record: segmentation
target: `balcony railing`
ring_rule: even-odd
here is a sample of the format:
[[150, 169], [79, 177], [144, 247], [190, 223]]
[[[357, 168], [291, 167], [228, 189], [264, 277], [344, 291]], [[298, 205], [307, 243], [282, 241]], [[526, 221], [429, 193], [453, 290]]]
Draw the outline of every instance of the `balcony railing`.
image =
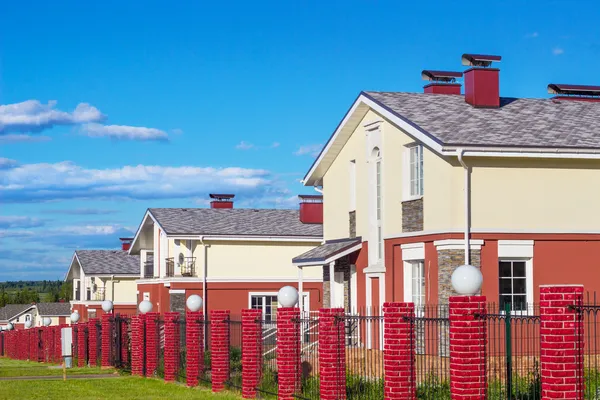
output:
[[174, 277], [175, 267], [174, 258], [166, 258], [166, 276], [169, 277]]
[[[183, 262], [177, 263], [177, 268], [179, 268], [179, 275], [186, 277], [191, 277], [195, 276], [195, 257], [184, 257]], [[176, 264], [173, 258], [166, 258], [166, 277], [175, 277], [175, 272]]]
[[154, 262], [152, 261], [146, 261], [144, 264], [144, 278], [153, 278], [154, 276]]
[[98, 288], [96, 292], [93, 293], [93, 301], [104, 301], [105, 299], [105, 288]]

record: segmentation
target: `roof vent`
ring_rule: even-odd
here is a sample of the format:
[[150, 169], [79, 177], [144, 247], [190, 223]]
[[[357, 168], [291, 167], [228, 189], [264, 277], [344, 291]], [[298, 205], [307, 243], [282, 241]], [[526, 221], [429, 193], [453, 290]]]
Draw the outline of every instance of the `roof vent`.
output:
[[553, 100], [589, 101], [590, 102], [600, 102], [600, 86], [579, 85], [563, 84], [548, 84], [548, 93], [558, 95], [553, 98]]
[[133, 238], [119, 238], [121, 242], [122, 246], [122, 251], [128, 251], [130, 248], [133, 241]]
[[300, 203], [300, 207], [299, 218], [302, 223], [307, 224], [323, 224], [323, 195], [299, 195]]
[[229, 209], [233, 208], [233, 198], [236, 196], [233, 194], [209, 194], [209, 198], [214, 199], [210, 202], [211, 208], [220, 209]]
[[432, 82], [424, 86], [424, 93], [439, 94], [451, 94], [460, 95], [461, 87], [460, 83], [456, 83], [456, 79], [463, 76], [462, 72], [445, 71], [427, 70], [423, 70], [421, 74], [423, 80], [431, 81]]
[[465, 101], [475, 107], [484, 108], [498, 108], [500, 104], [499, 87], [499, 69], [495, 68], [489, 68], [493, 62], [500, 62], [502, 56], [475, 54], [462, 54], [462, 64], [471, 67], [464, 72], [465, 97]]

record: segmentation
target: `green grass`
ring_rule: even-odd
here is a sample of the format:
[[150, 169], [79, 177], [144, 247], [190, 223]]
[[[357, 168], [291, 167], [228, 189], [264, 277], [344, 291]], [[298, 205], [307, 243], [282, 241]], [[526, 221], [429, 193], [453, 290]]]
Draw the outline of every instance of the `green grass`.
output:
[[240, 397], [230, 394], [214, 394], [205, 389], [187, 388], [181, 385], [167, 384], [160, 380], [134, 377], [122, 377], [114, 379], [100, 379], [86, 380], [82, 379], [62, 381], [41, 381], [37, 382], [27, 381], [0, 381], [0, 399], [46, 399], [51, 400], [55, 399], [62, 400], [105, 399], [115, 400], [122, 399], [166, 399], [170, 398], [183, 399], [207, 399], [236, 400]]
[[[62, 375], [63, 371], [62, 368], [56, 368], [57, 366], [53, 364], [48, 364], [33, 362], [0, 358], [0, 377], [38, 376], [45, 376]], [[101, 369], [96, 367], [94, 368], [73, 368], [67, 369], [67, 375], [98, 374], [103, 374], [116, 372], [114, 369]]]

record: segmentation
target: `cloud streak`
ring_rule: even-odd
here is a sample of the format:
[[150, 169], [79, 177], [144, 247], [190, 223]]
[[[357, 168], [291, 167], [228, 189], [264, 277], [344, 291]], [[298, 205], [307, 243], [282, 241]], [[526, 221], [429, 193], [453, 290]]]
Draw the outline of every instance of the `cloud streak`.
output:
[[322, 148], [322, 144], [311, 144], [313, 145], [308, 145], [300, 146], [296, 152], [293, 153], [298, 156], [309, 155], [313, 157], [317, 157], [319, 154]]
[[564, 54], [564, 49], [559, 47], [556, 47], [552, 49], [552, 54], [556, 56]]
[[7, 134], [5, 135], [0, 135], [0, 144], [26, 143], [48, 142], [52, 139], [48, 136], [36, 136], [25, 134]]
[[51, 214], [76, 215], [105, 215], [117, 213], [117, 210], [104, 209], [82, 208], [76, 209], [66, 209], [46, 210], [45, 212]]
[[15, 160], [7, 158], [1, 157], [0, 158], [0, 170], [2, 170], [14, 168], [18, 166], [18, 162]]
[[0, 216], [0, 229], [11, 229], [26, 228], [39, 227], [44, 225], [44, 221], [26, 216]]
[[251, 143], [245, 141], [241, 141], [240, 143], [236, 145], [236, 149], [241, 150], [250, 150], [255, 148], [255, 145]]
[[139, 165], [110, 169], [88, 169], [70, 162], [53, 163], [24, 164], [0, 170], [0, 202], [9, 203], [26, 203], [70, 199], [85, 199], [108, 200], [130, 199], [137, 200], [191, 198], [204, 197], [207, 193], [215, 191], [231, 192], [252, 197], [259, 195], [275, 183], [269, 171], [234, 167], [221, 168], [189, 166], [173, 167]]
[[87, 136], [96, 138], [101, 137], [105, 137], [117, 140], [157, 141], [168, 141], [168, 135], [166, 132], [159, 129], [145, 127], [141, 127], [122, 125], [104, 125], [96, 123], [89, 123], [82, 126], [82, 132]]
[[0, 105], [0, 135], [12, 133], [37, 133], [55, 126], [66, 126], [92, 122], [98, 122], [106, 118], [98, 109], [86, 103], [79, 103], [72, 112], [62, 111], [56, 108], [57, 101], [49, 101], [46, 105], [37, 100], [28, 100], [23, 102], [5, 105]]

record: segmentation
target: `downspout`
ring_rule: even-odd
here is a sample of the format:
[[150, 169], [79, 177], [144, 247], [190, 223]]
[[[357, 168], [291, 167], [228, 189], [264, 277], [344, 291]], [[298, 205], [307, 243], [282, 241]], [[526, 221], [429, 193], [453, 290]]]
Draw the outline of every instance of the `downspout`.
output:
[[111, 275], [111, 300], [113, 303], [114, 305], [114, 275]]
[[470, 245], [469, 241], [470, 235], [470, 183], [469, 168], [464, 161], [463, 156], [465, 150], [461, 148], [456, 150], [459, 163], [461, 164], [464, 170], [464, 196], [465, 218], [464, 236], [465, 248], [465, 265], [470, 265]]

